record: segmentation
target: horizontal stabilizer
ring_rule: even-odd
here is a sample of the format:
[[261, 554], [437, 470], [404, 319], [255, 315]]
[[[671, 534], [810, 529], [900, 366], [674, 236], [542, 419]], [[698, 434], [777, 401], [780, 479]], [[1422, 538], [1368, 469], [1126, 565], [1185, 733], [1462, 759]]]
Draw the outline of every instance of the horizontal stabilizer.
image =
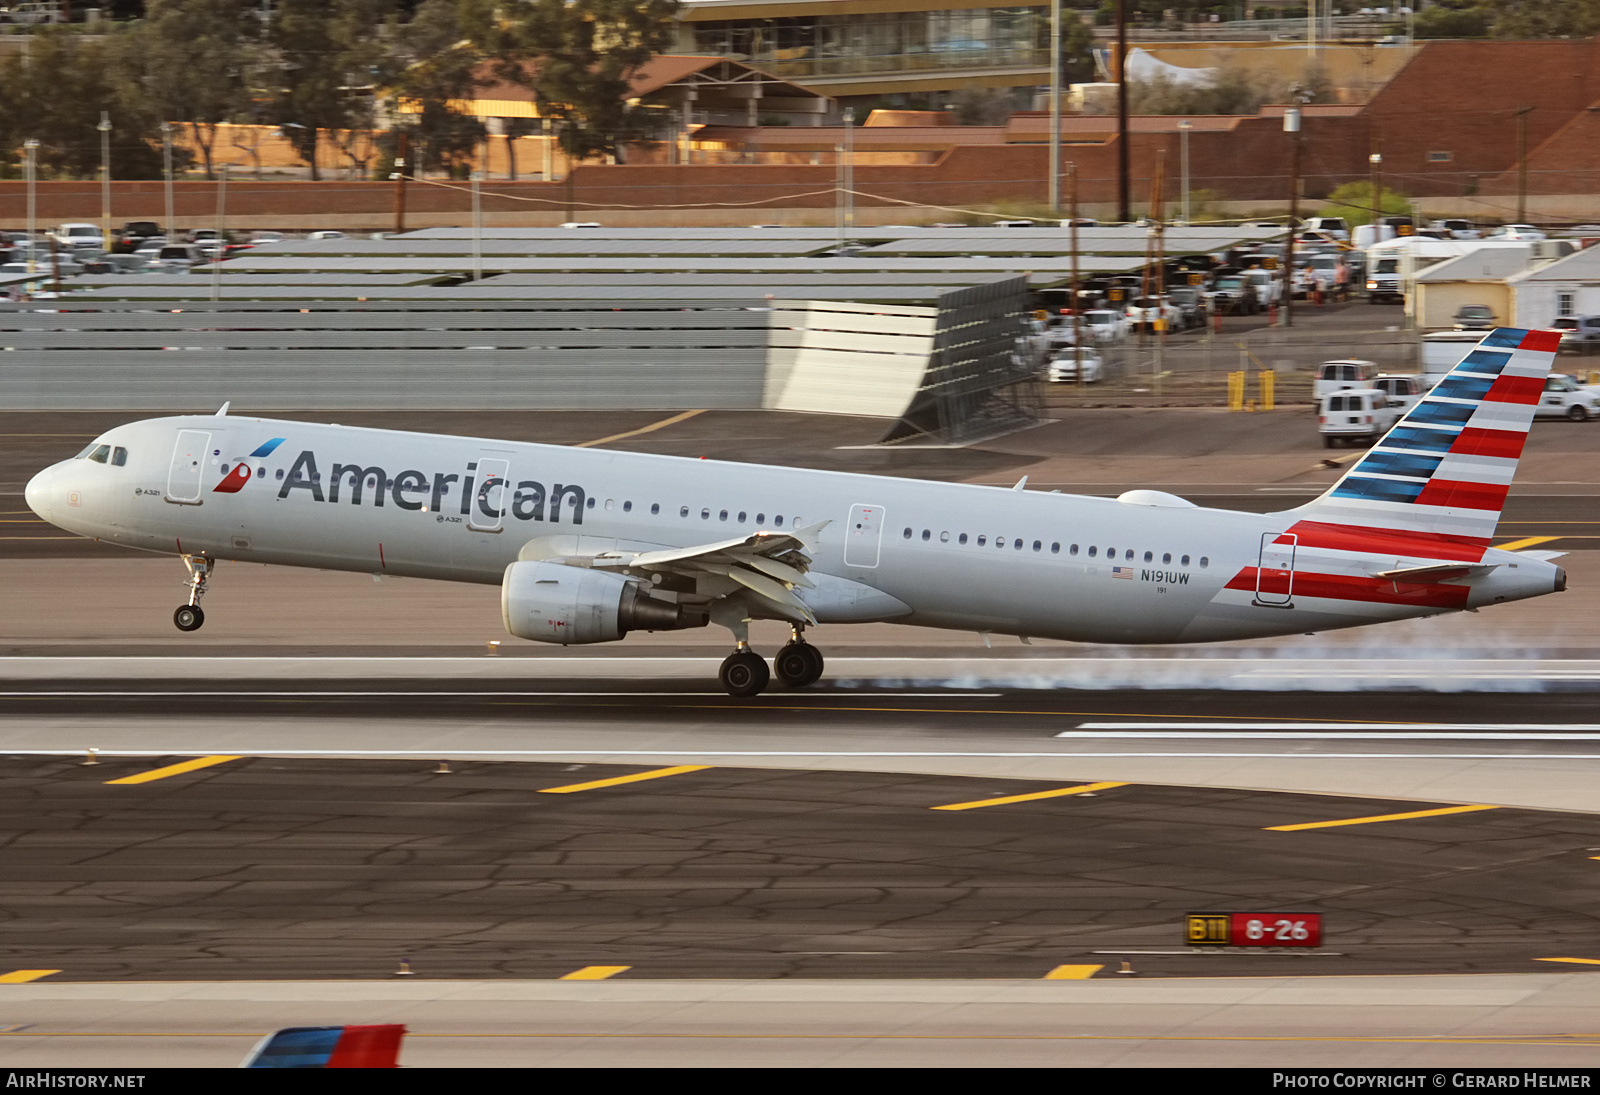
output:
[[1389, 580], [1411, 582], [1436, 582], [1469, 577], [1475, 578], [1489, 573], [1498, 568], [1498, 564], [1468, 565], [1453, 563], [1401, 568], [1375, 572], [1373, 576]]
[[1562, 551], [1534, 550], [1524, 550], [1516, 552], [1516, 554], [1540, 561], [1547, 562], [1562, 557], [1570, 553]]

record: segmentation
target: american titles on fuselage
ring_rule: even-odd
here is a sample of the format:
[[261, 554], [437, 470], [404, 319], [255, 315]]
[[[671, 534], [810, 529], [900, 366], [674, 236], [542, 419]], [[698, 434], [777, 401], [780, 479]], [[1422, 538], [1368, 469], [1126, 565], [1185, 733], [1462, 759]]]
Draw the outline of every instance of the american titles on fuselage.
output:
[[[428, 473], [418, 470], [402, 470], [391, 478], [382, 466], [334, 462], [325, 488], [313, 450], [303, 450], [297, 457], [276, 493], [279, 500], [290, 498], [293, 491], [306, 491], [314, 502], [339, 504], [343, 494], [351, 505], [384, 506], [386, 496], [398, 509], [443, 514], [448, 497], [458, 494], [458, 515], [469, 516], [474, 506], [482, 517], [496, 520], [507, 514], [518, 520], [560, 522], [564, 500], [571, 498], [571, 524], [582, 525], [588, 496], [581, 485], [556, 483], [547, 489], [543, 483], [529, 479], [520, 480], [512, 487], [508, 478], [491, 472], [478, 481], [478, 461], [466, 462], [464, 473]], [[233, 477], [225, 475], [222, 485], [227, 485]], [[511, 490], [509, 505], [504, 492]]]

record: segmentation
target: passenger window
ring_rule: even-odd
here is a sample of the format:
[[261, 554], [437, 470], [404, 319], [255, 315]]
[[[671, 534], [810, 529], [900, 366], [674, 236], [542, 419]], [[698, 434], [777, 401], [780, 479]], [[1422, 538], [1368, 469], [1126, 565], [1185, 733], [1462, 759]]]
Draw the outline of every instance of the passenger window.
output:
[[1038, 552], [1042, 550], [1042, 542], [1037, 540], [1033, 541], [1032, 550]]
[[907, 540], [912, 539], [913, 531], [910, 527], [906, 527], [903, 531], [903, 539]]
[[1069, 556], [1076, 556], [1079, 551], [1079, 545], [1073, 543], [1069, 548]]
[[977, 546], [986, 546], [986, 535], [980, 534], [977, 538], [976, 542]]
[[606, 511], [610, 512], [614, 510], [615, 503], [613, 499], [606, 499], [605, 506]]
[[1051, 554], [1059, 554], [1061, 546], [1059, 542], [1053, 542], [1051, 546]]
[[780, 515], [774, 516], [774, 523], [775, 527], [783, 527], [784, 523], [784, 518]]
[[1024, 541], [1022, 538], [1018, 538], [1012, 542], [1014, 549], [1019, 551], [1024, 548]]
[[710, 512], [709, 508], [703, 508], [701, 515], [703, 520], [709, 520], [710, 516]]
[[632, 506], [631, 501], [625, 501], [623, 505], [623, 512], [626, 513], [631, 512]]
[[1006, 545], [1006, 539], [1003, 537], [996, 537], [995, 542], [995, 547], [1003, 549]]
[[651, 515], [659, 515], [660, 509], [660, 505], [657, 503], [652, 503], [650, 510]]
[[950, 535], [948, 531], [942, 531], [940, 534], [940, 543], [949, 543]]
[[927, 529], [922, 530], [921, 538], [925, 543], [931, 540], [931, 530]]
[[[258, 466], [256, 470], [256, 478], [265, 477], [267, 473], [265, 466]], [[389, 484], [392, 486], [392, 479]]]
[[125, 466], [127, 457], [127, 451], [125, 447], [118, 446], [113, 449], [111, 461], [112, 466]]
[[1190, 557], [1187, 555], [1183, 555], [1181, 559], [1181, 565], [1187, 568], [1190, 564]]
[[1201, 568], [1207, 568], [1209, 565], [1209, 561], [1208, 557], [1200, 557], [1199, 564]]
[[1090, 546], [1088, 549], [1088, 557], [1093, 558], [1097, 557], [1098, 550], [1096, 546]]
[[1164, 553], [1162, 559], [1163, 565], [1169, 565], [1172, 561], [1172, 557], [1170, 553]]
[[689, 507], [684, 506], [680, 508], [680, 518], [688, 518], [690, 513]]
[[110, 445], [101, 444], [95, 447], [89, 455], [88, 459], [95, 462], [105, 464], [107, 460], [110, 450]]
[[764, 513], [758, 513], [756, 516], [756, 522], [759, 526], [765, 524], [766, 517]]
[[962, 532], [958, 537], [958, 544], [965, 545], [968, 540], [968, 534]]
[[744, 511], [740, 511], [737, 515], [736, 522], [743, 524], [747, 518], [747, 513]]
[[719, 512], [719, 520], [725, 522], [727, 521], [730, 512], [724, 509]]
[[[596, 504], [596, 499], [593, 497], [589, 497], [586, 502], [586, 508], [591, 509], [595, 508]], [[608, 500], [608, 509], [610, 505]]]
[[285, 471], [281, 468], [277, 468], [275, 474], [275, 479], [282, 480], [285, 476]]
[[1106, 558], [1110, 560], [1115, 560], [1118, 550], [1113, 547], [1108, 547], [1106, 550]]

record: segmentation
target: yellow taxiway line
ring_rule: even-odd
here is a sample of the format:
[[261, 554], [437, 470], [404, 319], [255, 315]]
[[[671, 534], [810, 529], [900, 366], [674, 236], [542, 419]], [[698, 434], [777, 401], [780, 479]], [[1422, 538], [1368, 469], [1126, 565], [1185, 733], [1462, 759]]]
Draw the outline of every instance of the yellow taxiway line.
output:
[[1502, 807], [1491, 805], [1468, 805], [1328, 821], [1264, 827], [1264, 831], [1296, 831], [1441, 816], [1497, 809]]
[[1515, 551], [1562, 538], [1561, 536], [1554, 536], [1547, 535], [1528, 537], [1503, 544], [1496, 545], [1497, 550]]
[[565, 794], [622, 785], [708, 769], [713, 766], [701, 765], [683, 765], [652, 770], [621, 776], [550, 788], [541, 789], [539, 793], [550, 794]]
[[168, 766], [112, 780], [106, 781], [108, 785], [127, 784], [140, 784], [174, 776], [242, 758], [232, 755], [212, 755], [193, 759]]
[[1534, 960], [1545, 962], [1551, 962], [1592, 965], [1600, 965], [1600, 959], [1569, 957], [1553, 957], [1551, 958], [1539, 958]]
[[640, 428], [577, 444], [572, 447], [581, 448], [592, 447], [652, 432], [704, 413], [704, 409], [686, 411]]
[[0, 984], [12, 984], [27, 983], [61, 972], [57, 969], [23, 969], [0, 974]]
[[1125, 782], [1100, 782], [1029, 793], [930, 807], [930, 809], [944, 811], [960, 811], [985, 807], [1040, 800], [1095, 792], [1106, 789], [1129, 785]]
[[1061, 965], [1054, 968], [1045, 975], [1043, 979], [1052, 980], [1066, 980], [1089, 979], [1097, 972], [1105, 967], [1101, 965]]
[[595, 965], [586, 966], [557, 978], [566, 981], [592, 981], [608, 979], [633, 967], [624, 965]]

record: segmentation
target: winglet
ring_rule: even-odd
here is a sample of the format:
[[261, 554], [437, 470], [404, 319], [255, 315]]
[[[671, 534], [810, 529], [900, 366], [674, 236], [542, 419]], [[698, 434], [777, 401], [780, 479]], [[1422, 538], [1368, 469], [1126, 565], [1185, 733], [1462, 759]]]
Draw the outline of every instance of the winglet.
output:
[[221, 408], [216, 412], [216, 416], [220, 417], [228, 414], [231, 404], [231, 400], [229, 401], [225, 401]]
[[1024, 490], [1029, 478], [1028, 475], [1024, 475], [1011, 489], [1015, 492], [1020, 492]]
[[247, 1068], [398, 1068], [398, 1057], [406, 1027], [402, 1024], [323, 1027], [294, 1027], [281, 1029], [263, 1039], [240, 1066]]

